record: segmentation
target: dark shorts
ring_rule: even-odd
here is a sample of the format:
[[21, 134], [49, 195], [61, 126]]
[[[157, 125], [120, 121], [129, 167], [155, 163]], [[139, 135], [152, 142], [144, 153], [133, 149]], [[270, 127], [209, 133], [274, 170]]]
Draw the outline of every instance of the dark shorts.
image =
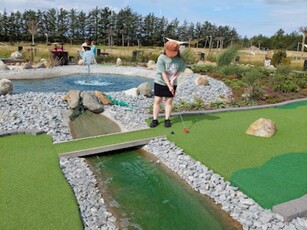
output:
[[[155, 96], [164, 97], [173, 97], [172, 93], [169, 90], [167, 86], [162, 85], [155, 83], [154, 84], [154, 94]], [[174, 86], [174, 90], [176, 93], [176, 90], [177, 86]]]

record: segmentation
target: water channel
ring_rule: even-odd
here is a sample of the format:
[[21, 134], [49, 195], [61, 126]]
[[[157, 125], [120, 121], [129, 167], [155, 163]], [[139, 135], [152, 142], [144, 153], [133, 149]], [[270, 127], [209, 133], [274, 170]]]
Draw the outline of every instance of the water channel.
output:
[[223, 229], [242, 229], [239, 224], [235, 222], [210, 199], [197, 193], [192, 189], [176, 175], [172, 173], [169, 169], [161, 164], [154, 163], [153, 156], [141, 150], [132, 150], [130, 151], [107, 155], [95, 156], [87, 159], [98, 178], [103, 196], [108, 201], [109, 207], [116, 214], [122, 229], [166, 229], [170, 230], [187, 229], [206, 229], [210, 230]]

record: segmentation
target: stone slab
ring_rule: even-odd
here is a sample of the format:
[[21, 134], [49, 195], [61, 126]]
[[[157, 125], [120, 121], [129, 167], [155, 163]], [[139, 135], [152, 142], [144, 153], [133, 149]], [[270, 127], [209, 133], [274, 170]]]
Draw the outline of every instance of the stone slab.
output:
[[283, 203], [276, 205], [272, 207], [272, 211], [282, 216], [286, 221], [290, 221], [298, 217], [302, 218], [307, 217], [307, 195], [305, 195], [300, 198], [296, 199]]
[[80, 157], [93, 155], [101, 153], [111, 152], [114, 151], [127, 149], [132, 148], [136, 148], [141, 147], [149, 143], [150, 140], [154, 139], [154, 137], [152, 138], [143, 139], [129, 142], [124, 142], [122, 143], [105, 146], [94, 148], [82, 150], [71, 152], [64, 153], [59, 155], [59, 157]]

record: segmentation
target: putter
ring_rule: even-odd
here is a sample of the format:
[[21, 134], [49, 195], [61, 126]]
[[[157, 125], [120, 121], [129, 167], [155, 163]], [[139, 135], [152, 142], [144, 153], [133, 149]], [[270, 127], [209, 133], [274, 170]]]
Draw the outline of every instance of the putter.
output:
[[180, 116], [182, 124], [184, 128], [184, 133], [189, 133], [189, 131], [185, 126], [182, 116], [181, 112], [180, 115]]

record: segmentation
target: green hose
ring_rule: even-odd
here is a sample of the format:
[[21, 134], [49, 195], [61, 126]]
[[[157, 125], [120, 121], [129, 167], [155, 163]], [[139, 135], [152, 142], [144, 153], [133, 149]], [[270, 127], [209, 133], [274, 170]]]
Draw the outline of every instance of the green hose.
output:
[[130, 105], [125, 102], [121, 100], [120, 101], [115, 99], [108, 95], [104, 95], [111, 101], [113, 101], [111, 102], [115, 105], [117, 105], [125, 107], [131, 107]]

